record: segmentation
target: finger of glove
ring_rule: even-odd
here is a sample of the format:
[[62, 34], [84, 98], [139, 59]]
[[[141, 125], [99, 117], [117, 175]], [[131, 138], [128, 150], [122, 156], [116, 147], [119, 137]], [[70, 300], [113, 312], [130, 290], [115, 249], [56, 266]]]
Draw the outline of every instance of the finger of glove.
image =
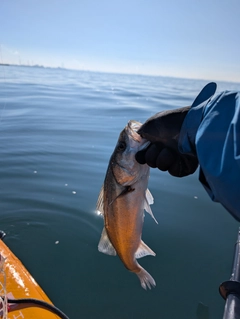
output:
[[142, 150], [142, 151], [137, 152], [135, 156], [136, 161], [140, 164], [146, 164], [145, 153], [146, 155], [146, 150]]
[[157, 145], [151, 144], [149, 148], [146, 150], [145, 157], [146, 162], [148, 165], [149, 166], [153, 168], [156, 168], [157, 166], [156, 162], [159, 154], [159, 149], [155, 146]]
[[151, 149], [152, 144], [149, 144], [147, 147], [140, 151], [135, 154], [135, 159], [136, 159], [138, 163], [142, 164], [146, 164], [146, 160], [145, 155], [146, 157], [146, 152], [147, 152], [150, 147]]
[[198, 161], [197, 157], [189, 155], [180, 155], [173, 163], [169, 168], [168, 171], [172, 176], [181, 177], [187, 176], [194, 173], [196, 170], [198, 166]]
[[164, 148], [159, 154], [156, 161], [157, 168], [163, 171], [167, 171], [173, 164], [176, 160], [176, 153], [167, 148]]
[[170, 141], [178, 135], [180, 131], [183, 121], [186, 115], [189, 110], [189, 107], [185, 107], [179, 109], [171, 110], [160, 112], [156, 114], [150, 118], [142, 125], [138, 131], [140, 135], [153, 143], [163, 143], [166, 145], [168, 145]]
[[[139, 164], [145, 164], [147, 163], [151, 165], [148, 166], [155, 167], [153, 168], [157, 167], [157, 160], [159, 156], [159, 155], [162, 151], [165, 148], [163, 144], [159, 143], [155, 143], [157, 144], [151, 144], [145, 149], [136, 153], [135, 158]], [[160, 166], [164, 164], [161, 164], [161, 161], [164, 161], [164, 152], [162, 157], [161, 155], [159, 159], [160, 161]]]

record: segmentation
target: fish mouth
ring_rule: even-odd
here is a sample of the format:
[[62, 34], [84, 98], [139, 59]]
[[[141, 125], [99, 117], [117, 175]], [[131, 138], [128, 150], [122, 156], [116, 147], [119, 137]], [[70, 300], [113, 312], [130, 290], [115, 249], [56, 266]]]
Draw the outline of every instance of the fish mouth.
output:
[[141, 128], [142, 124], [142, 123], [139, 122], [134, 120], [130, 120], [127, 124], [126, 128], [127, 132], [131, 137], [133, 140], [141, 144], [138, 150], [139, 151], [144, 149], [147, 148], [150, 143], [150, 142], [143, 138], [142, 138], [140, 134], [138, 134], [138, 130]]
[[143, 139], [142, 138], [137, 132], [140, 128], [142, 125], [143, 124], [134, 120], [130, 120], [127, 124], [126, 129], [127, 129], [127, 133], [131, 136], [134, 141], [141, 143]]

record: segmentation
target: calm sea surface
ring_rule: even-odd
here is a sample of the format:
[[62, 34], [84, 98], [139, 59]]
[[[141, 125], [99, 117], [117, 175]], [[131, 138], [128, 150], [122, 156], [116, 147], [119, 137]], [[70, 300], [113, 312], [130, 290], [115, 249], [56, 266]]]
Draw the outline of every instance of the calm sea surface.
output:
[[[48, 295], [50, 299], [72, 319], [88, 318], [121, 319], [213, 319], [222, 317], [224, 304], [218, 292], [219, 283], [230, 278], [233, 253], [239, 224], [218, 204], [211, 202], [198, 180], [198, 173], [183, 179], [174, 178], [167, 174], [151, 169], [149, 187], [155, 200], [152, 210], [159, 222], [158, 226], [148, 214], [145, 218], [143, 240], [157, 253], [156, 257], [149, 256], [141, 259], [140, 264], [150, 272], [157, 282], [156, 288], [149, 291], [142, 290], [137, 276], [128, 272], [118, 258], [99, 253], [97, 247], [104, 220], [94, 213], [96, 200], [104, 178], [110, 156], [115, 146], [119, 134], [130, 118], [143, 122], [153, 114], [162, 110], [189, 105], [207, 81], [203, 81], [131, 75], [120, 75], [28, 67], [0, 67], [0, 228], [7, 233], [5, 242], [19, 258]], [[228, 83], [218, 83], [218, 90], [239, 89], [240, 84]]]

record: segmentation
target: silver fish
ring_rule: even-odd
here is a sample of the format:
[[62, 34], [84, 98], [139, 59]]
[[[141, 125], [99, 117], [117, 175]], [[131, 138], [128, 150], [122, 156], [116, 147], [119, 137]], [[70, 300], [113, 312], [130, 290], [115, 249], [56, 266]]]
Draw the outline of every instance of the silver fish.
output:
[[97, 203], [97, 210], [98, 214], [102, 214], [104, 218], [104, 226], [98, 248], [100, 252], [111, 255], [118, 255], [126, 268], [137, 275], [143, 288], [146, 289], [156, 285], [155, 281], [152, 277], [144, 268], [140, 266], [136, 259], [149, 255], [156, 255], [141, 239], [144, 216], [144, 210], [150, 214], [156, 222], [149, 204], [153, 204], [153, 198], [147, 187], [149, 175], [149, 168], [146, 164], [141, 166], [135, 159], [135, 154], [148, 146], [149, 142], [141, 137], [137, 132], [142, 124], [132, 120], [126, 126], [120, 134], [116, 147], [110, 159], [109, 164], [103, 185], [101, 189]]

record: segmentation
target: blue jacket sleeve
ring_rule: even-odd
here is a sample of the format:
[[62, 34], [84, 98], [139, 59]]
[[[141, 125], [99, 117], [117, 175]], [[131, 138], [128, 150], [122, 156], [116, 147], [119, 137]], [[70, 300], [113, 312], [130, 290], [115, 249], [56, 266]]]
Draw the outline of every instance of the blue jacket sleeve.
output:
[[210, 101], [191, 108], [186, 117], [181, 130], [179, 144], [179, 148], [182, 153], [196, 154], [199, 160], [200, 170], [199, 179], [209, 194], [213, 201], [219, 202], [240, 222], [240, 92], [227, 91], [218, 95]]

